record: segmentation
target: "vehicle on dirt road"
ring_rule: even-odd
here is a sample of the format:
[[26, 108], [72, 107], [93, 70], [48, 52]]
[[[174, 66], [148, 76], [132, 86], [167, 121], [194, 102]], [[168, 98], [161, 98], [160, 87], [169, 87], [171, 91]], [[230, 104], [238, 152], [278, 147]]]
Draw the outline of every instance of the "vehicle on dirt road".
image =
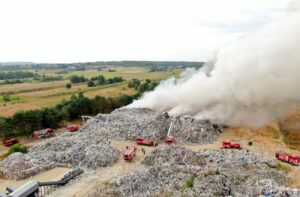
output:
[[122, 159], [125, 161], [132, 161], [135, 156], [136, 156], [136, 152], [137, 148], [134, 146], [129, 146], [131, 147], [126, 147], [126, 148], [122, 153]]
[[157, 144], [153, 142], [155, 141], [148, 139], [144, 137], [139, 137], [137, 138], [136, 139], [136, 143], [139, 145], [154, 146], [158, 145]]
[[50, 128], [45, 128], [47, 129], [39, 130], [40, 131], [35, 131], [33, 132], [31, 137], [34, 139], [38, 139], [47, 138], [54, 137], [54, 131]]
[[239, 142], [235, 141], [226, 140], [222, 142], [222, 146], [221, 149], [241, 149], [241, 144]]
[[78, 130], [79, 128], [79, 126], [77, 125], [70, 125], [67, 127], [67, 131], [72, 132], [74, 132]]
[[294, 154], [290, 154], [282, 152], [276, 152], [275, 156], [278, 160], [283, 161], [289, 163], [293, 165], [299, 165], [300, 163], [300, 156], [298, 156]]
[[19, 141], [13, 138], [12, 139], [8, 139], [4, 141], [3, 140], [3, 145], [7, 147], [9, 147], [15, 144], [19, 143]]

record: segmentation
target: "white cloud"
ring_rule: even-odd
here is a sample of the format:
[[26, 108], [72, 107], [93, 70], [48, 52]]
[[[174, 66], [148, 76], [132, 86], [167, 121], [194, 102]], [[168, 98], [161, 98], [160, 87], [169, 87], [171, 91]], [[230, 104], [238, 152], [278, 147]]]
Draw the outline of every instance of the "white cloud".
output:
[[144, 59], [151, 60], [206, 60], [214, 50], [228, 42], [236, 39], [240, 36], [256, 30], [270, 21], [280, 18], [286, 8], [286, 0], [199, 0], [56, 0], [0, 0], [0, 61], [19, 61], [56, 62], [64, 62], [135, 59], [140, 60]]

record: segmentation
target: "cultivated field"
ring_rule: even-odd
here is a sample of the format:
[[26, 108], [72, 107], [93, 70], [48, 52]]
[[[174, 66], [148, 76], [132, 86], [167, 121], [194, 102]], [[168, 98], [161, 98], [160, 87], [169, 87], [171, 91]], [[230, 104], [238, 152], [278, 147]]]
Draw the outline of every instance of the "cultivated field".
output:
[[[145, 68], [139, 67], [111, 67], [116, 72], [110, 72], [106, 69], [99, 71], [96, 69], [91, 69], [83, 71], [68, 71], [67, 73], [57, 74], [60, 70], [31, 70], [31, 72], [35, 72], [40, 75], [53, 76], [62, 76], [64, 80], [45, 82], [37, 82], [30, 79], [26, 79], [27, 82], [19, 84], [0, 85], [0, 94], [9, 94], [11, 101], [7, 102], [4, 102], [2, 97], [0, 97], [0, 116], [10, 116], [19, 111], [53, 106], [64, 100], [68, 100], [73, 95], [83, 92], [86, 97], [93, 97], [97, 95], [102, 96], [113, 97], [128, 94], [133, 94], [135, 90], [127, 87], [128, 80], [135, 78], [142, 80], [148, 79], [153, 80], [161, 80], [166, 79], [172, 76], [176, 76], [183, 70], [177, 69], [170, 71], [147, 72], [149, 71]], [[89, 78], [102, 75], [106, 78], [119, 77], [123, 77], [126, 81], [118, 83], [93, 87], [87, 87], [86, 83], [72, 84], [72, 88], [68, 90], [65, 86], [69, 81], [69, 77], [73, 75], [83, 76]]]

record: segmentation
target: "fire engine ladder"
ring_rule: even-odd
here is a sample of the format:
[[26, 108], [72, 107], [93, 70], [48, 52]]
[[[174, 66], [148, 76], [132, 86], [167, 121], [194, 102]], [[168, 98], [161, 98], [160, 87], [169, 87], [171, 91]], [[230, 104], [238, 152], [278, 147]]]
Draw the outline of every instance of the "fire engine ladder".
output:
[[167, 135], [167, 137], [169, 137], [172, 131], [173, 121], [174, 120], [172, 120], [169, 127]]

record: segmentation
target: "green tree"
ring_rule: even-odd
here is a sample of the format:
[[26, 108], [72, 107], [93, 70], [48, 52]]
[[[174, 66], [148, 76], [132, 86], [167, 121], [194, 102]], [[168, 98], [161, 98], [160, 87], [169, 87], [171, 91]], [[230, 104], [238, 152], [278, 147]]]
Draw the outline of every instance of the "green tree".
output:
[[40, 111], [41, 120], [41, 123], [44, 129], [45, 128], [58, 128], [60, 127], [60, 123], [63, 121], [64, 117], [63, 113], [58, 110], [55, 108], [46, 108]]
[[72, 88], [72, 86], [69, 82], [68, 84], [67, 82], [66, 87], [68, 89]]
[[82, 76], [72, 75], [70, 78], [70, 82], [73, 83], [78, 83], [85, 82], [88, 80], [86, 78]]
[[88, 87], [93, 87], [97, 85], [92, 81], [88, 81], [87, 84]]
[[104, 76], [103, 75], [99, 75], [97, 81], [98, 84], [101, 85], [105, 84], [106, 80]]
[[29, 110], [31, 111], [26, 111], [18, 112], [11, 117], [11, 119], [10, 124], [13, 125], [14, 131], [19, 135], [28, 135], [32, 133], [34, 131], [42, 128], [42, 118], [40, 115], [39, 110]]

